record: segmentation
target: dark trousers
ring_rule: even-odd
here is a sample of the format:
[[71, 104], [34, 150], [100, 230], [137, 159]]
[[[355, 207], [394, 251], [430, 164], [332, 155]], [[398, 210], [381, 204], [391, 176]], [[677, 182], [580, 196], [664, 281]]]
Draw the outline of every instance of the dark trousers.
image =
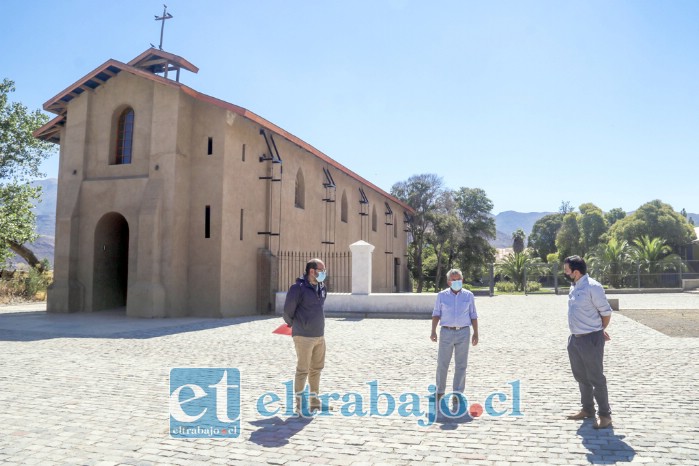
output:
[[594, 400], [597, 401], [599, 416], [611, 416], [611, 410], [609, 405], [606, 379], [603, 373], [603, 363], [605, 340], [604, 340], [603, 330], [579, 337], [570, 335], [567, 349], [574, 378], [578, 382], [581, 395], [582, 409], [591, 414], [595, 414]]

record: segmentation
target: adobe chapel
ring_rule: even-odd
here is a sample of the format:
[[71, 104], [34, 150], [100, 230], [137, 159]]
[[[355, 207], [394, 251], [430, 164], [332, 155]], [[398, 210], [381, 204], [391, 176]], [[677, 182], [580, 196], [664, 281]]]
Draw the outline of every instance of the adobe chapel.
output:
[[373, 245], [371, 291], [388, 293], [411, 291], [406, 259], [408, 239], [405, 226], [413, 209], [292, 134], [246, 109], [199, 92], [179, 82], [181, 71], [197, 73], [198, 68], [182, 57], [152, 47], [126, 64], [111, 58], [46, 102], [42, 108], [58, 116], [34, 133], [35, 137], [60, 145], [54, 276], [48, 295], [48, 312], [83, 312], [125, 308], [127, 316], [152, 317], [204, 316], [224, 317], [273, 312], [275, 291], [284, 291], [303, 270], [304, 262], [316, 255], [327, 261], [329, 292], [349, 291], [340, 281], [352, 275], [342, 259], [352, 243], [362, 240]]

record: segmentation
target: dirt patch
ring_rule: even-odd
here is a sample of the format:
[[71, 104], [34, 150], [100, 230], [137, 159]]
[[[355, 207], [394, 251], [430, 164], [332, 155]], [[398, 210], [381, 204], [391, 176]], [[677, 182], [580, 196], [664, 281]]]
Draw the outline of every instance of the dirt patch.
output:
[[678, 310], [647, 310], [621, 310], [617, 312], [669, 336], [676, 337], [699, 337], [699, 310], [694, 309]]

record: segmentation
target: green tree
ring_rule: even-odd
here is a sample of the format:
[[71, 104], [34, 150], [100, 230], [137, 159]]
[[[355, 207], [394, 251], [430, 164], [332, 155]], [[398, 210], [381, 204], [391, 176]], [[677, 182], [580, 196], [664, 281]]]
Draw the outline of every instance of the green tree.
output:
[[605, 214], [605, 219], [610, 227], [618, 221], [626, 217], [626, 213], [623, 209], [619, 208], [614, 208]]
[[542, 270], [541, 265], [539, 260], [531, 255], [531, 250], [526, 250], [522, 252], [514, 252], [505, 257], [502, 262], [496, 264], [496, 270], [502, 277], [511, 279], [515, 286], [515, 291], [523, 291], [525, 286], [526, 281], [538, 278], [541, 274]]
[[551, 253], [547, 255], [546, 259], [546, 263], [552, 265], [550, 264], [555, 264], [559, 263], [559, 257], [557, 253]]
[[684, 207], [680, 212], [680, 213], [683, 217], [687, 219], [688, 222], [693, 228], [695, 225], [694, 219], [690, 216], [688, 214], [685, 209]]
[[436, 290], [446, 287], [446, 282], [445, 271], [452, 268], [458, 252], [459, 239], [463, 236], [463, 225], [460, 221], [456, 213], [456, 208], [453, 191], [449, 190], [444, 190], [439, 197], [436, 206], [433, 223], [434, 224], [432, 234], [428, 237], [433, 246], [437, 260], [434, 278], [434, 286]]
[[611, 238], [609, 242], [598, 244], [589, 256], [591, 273], [604, 284], [609, 284], [615, 288], [621, 288], [628, 273], [628, 266], [631, 260], [631, 249], [629, 245], [625, 240], [619, 241], [615, 238]]
[[581, 255], [585, 255], [600, 243], [601, 237], [607, 232], [608, 226], [607, 222], [601, 209], [591, 203], [586, 203], [579, 206], [580, 213], [579, 220]]
[[408, 232], [412, 239], [409, 249], [409, 267], [412, 277], [417, 283], [417, 292], [422, 292], [426, 276], [423, 269], [424, 249], [428, 239], [428, 234], [433, 228], [436, 203], [442, 191], [443, 180], [435, 174], [422, 174], [412, 176], [406, 181], [395, 183], [390, 193], [410, 206], [416, 211], [411, 221], [408, 225]]
[[557, 250], [555, 242], [557, 234], [563, 223], [563, 214], [559, 213], [547, 215], [537, 220], [532, 227], [532, 231], [529, 236], [528, 247], [532, 248], [536, 256], [548, 258], [550, 254], [555, 253]]
[[640, 269], [644, 274], [642, 277], [642, 286], [656, 286], [659, 282], [659, 278], [658, 274], [670, 270], [675, 270], [681, 266], [681, 259], [679, 255], [672, 253], [672, 248], [666, 244], [665, 240], [657, 237], [653, 238], [645, 235], [635, 240], [634, 239], [631, 249], [631, 256], [633, 260], [640, 265]]
[[423, 274], [425, 278], [422, 291], [425, 292], [437, 291], [436, 289], [432, 289], [433, 284], [429, 277], [435, 277], [437, 266], [437, 257], [433, 243], [427, 242], [423, 249], [423, 257], [422, 261], [423, 265]]
[[569, 213], [574, 212], [574, 209], [570, 201], [561, 201], [561, 204], [559, 208], [559, 213], [565, 216], [565, 215]]
[[625, 240], [630, 243], [643, 236], [651, 238], [663, 238], [674, 253], [680, 252], [680, 248], [687, 246], [696, 237], [693, 228], [686, 219], [679, 213], [674, 211], [672, 207], [659, 200], [654, 200], [643, 205], [632, 214], [616, 222], [609, 230], [609, 237], [615, 237], [618, 241]]
[[41, 263], [24, 244], [36, 240], [35, 227], [35, 216], [32, 210], [32, 202], [40, 198], [40, 188], [30, 186], [29, 179], [40, 177], [39, 167], [42, 161], [50, 155], [50, 145], [33, 137], [32, 133], [48, 121], [48, 117], [39, 111], [30, 112], [25, 106], [19, 103], [10, 103], [9, 94], [15, 90], [13, 81], [4, 79], [0, 86], [0, 265], [4, 264], [11, 255], [10, 249], [25, 258], [31, 265], [41, 269]]
[[522, 253], [524, 250], [524, 241], [526, 237], [526, 233], [520, 227], [512, 234], [513, 244], [513, 249], [515, 253]]
[[581, 238], [579, 226], [578, 214], [574, 212], [570, 212], [564, 216], [562, 225], [556, 236], [555, 244], [561, 260], [572, 255], [583, 255], [582, 251]]
[[456, 213], [463, 226], [461, 241], [459, 243], [459, 252], [458, 257], [461, 270], [472, 279], [478, 279], [485, 265], [494, 262], [495, 254], [495, 249], [489, 244], [488, 240], [494, 238], [496, 234], [495, 219], [491, 214], [493, 206], [492, 202], [487, 196], [484, 190], [477, 188], [470, 188], [462, 187], [454, 193], [454, 197], [456, 208]]

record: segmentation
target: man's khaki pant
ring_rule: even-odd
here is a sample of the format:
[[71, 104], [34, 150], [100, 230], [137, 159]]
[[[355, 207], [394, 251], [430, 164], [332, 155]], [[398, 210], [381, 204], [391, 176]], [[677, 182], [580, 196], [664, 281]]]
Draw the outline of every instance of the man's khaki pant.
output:
[[[320, 375], [324, 365], [326, 349], [324, 337], [312, 337], [294, 336], [293, 338], [297, 355], [297, 364], [294, 387], [294, 390], [297, 395], [303, 391], [306, 385], [307, 380], [310, 387], [310, 393], [319, 394], [319, 389]], [[320, 402], [317, 397], [312, 397], [310, 401], [310, 407], [320, 407]], [[298, 395], [296, 398], [297, 407], [300, 407], [301, 399]]]

